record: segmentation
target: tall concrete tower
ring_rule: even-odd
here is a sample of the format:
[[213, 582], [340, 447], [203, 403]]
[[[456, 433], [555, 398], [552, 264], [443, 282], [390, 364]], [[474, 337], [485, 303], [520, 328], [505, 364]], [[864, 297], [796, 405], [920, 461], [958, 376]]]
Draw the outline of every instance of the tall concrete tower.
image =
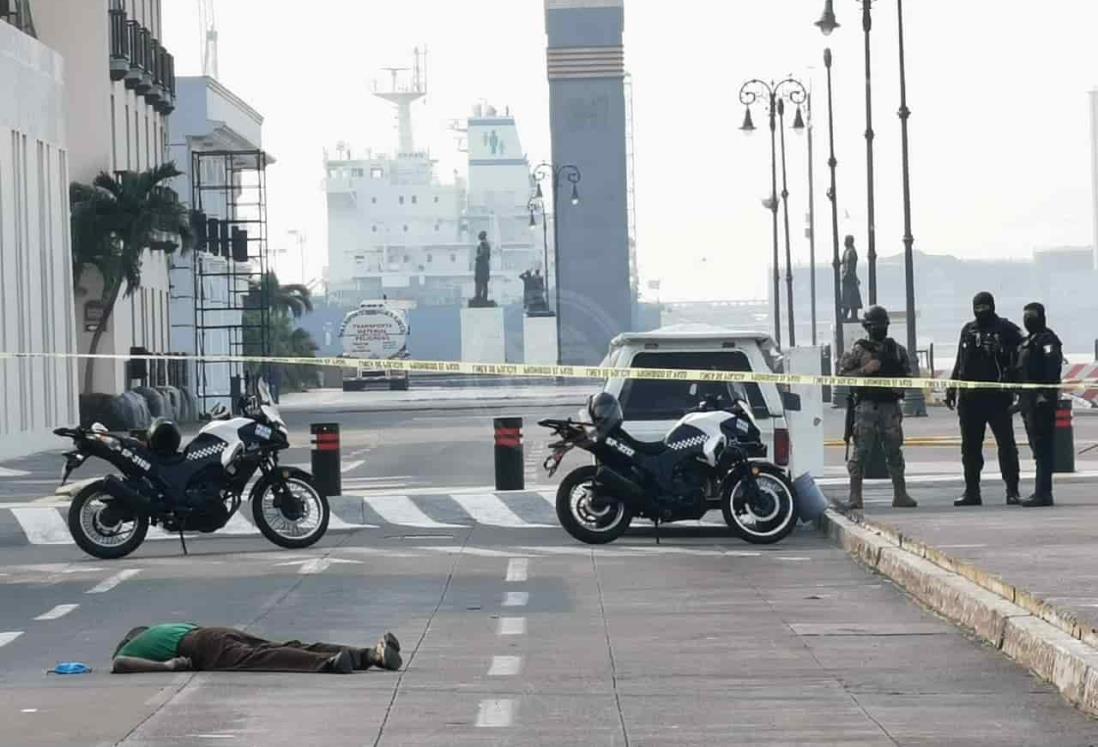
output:
[[626, 140], [626, 112], [624, 92], [623, 0], [545, 0], [548, 48], [547, 52], [553, 163], [557, 169], [570, 163], [580, 169], [579, 204], [571, 204], [569, 182], [560, 185], [560, 204], [555, 206], [559, 253], [556, 265], [558, 324], [561, 362], [567, 364], [595, 364], [602, 359], [613, 336], [630, 329], [632, 318], [628, 234]]

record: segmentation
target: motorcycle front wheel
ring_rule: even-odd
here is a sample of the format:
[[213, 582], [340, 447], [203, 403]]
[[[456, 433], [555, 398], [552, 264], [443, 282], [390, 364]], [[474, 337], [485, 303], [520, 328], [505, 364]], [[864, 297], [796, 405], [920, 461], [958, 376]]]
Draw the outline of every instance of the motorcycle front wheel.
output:
[[596, 496], [594, 486], [596, 467], [589, 465], [575, 469], [563, 479], [558, 489], [555, 504], [558, 519], [564, 529], [575, 539], [588, 544], [604, 544], [616, 540], [628, 529], [632, 519], [632, 513], [622, 500], [607, 496]]
[[146, 537], [149, 525], [149, 517], [143, 514], [134, 514], [122, 508], [105, 490], [103, 480], [98, 480], [89, 484], [77, 493], [70, 505], [68, 513], [68, 528], [76, 544], [86, 553], [100, 559], [118, 559], [130, 554], [142, 544]]
[[721, 505], [725, 521], [742, 539], [754, 544], [773, 544], [785, 538], [797, 525], [797, 510], [792, 486], [785, 474], [780, 468], [767, 464], [753, 464], [752, 469], [756, 471], [755, 480], [757, 491], [751, 490], [748, 480], [742, 479], [734, 483], [723, 491]]
[[282, 478], [293, 497], [297, 499], [294, 506], [283, 505], [274, 475], [266, 475], [260, 478], [252, 489], [250, 496], [254, 523], [268, 541], [285, 548], [298, 549], [311, 546], [325, 535], [330, 519], [330, 508], [327, 500], [316, 488], [307, 474], [299, 473]]

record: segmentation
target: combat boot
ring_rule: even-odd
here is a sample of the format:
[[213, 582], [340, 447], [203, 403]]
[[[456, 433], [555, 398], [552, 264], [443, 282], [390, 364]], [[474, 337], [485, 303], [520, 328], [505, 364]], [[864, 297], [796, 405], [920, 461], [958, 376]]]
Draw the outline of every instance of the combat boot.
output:
[[894, 494], [892, 506], [898, 508], [914, 508], [918, 506], [917, 502], [907, 493], [905, 478], [902, 476], [892, 478]]
[[841, 511], [846, 512], [863, 509], [863, 476], [850, 476], [849, 497], [846, 502], [840, 501], [835, 501], [833, 505]]

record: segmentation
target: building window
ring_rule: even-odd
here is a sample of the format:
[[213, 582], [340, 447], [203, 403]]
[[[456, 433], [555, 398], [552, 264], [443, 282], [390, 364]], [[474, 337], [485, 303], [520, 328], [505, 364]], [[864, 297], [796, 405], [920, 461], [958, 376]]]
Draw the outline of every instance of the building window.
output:
[[377, 197], [375, 196], [373, 197], [371, 197], [371, 202], [372, 204], [376, 204], [377, 202]]
[[372, 232], [376, 233], [377, 231], [377, 225], [373, 225], [372, 228]]
[[439, 203], [439, 198], [436, 194], [436, 196], [434, 196], [434, 203]]
[[126, 169], [131, 169], [131, 140], [129, 110], [128, 102], [125, 107], [125, 116], [126, 132], [125, 136], [126, 140]]
[[400, 195], [398, 199], [399, 204], [403, 205], [405, 201], [405, 199], [403, 195]]
[[417, 204], [417, 197], [416, 195], [412, 195], [411, 198], [411, 203], [413, 204]]
[[375, 167], [371, 169], [370, 174], [371, 178], [375, 179], [379, 179], [383, 178], [384, 174], [383, 169]]
[[408, 225], [405, 224], [403, 227], [403, 231], [406, 232], [408, 231]]
[[436, 232], [440, 231], [440, 223], [436, 222], [434, 229]]
[[427, 257], [427, 261], [428, 263], [432, 263], [433, 261], [433, 255], [429, 253], [428, 253]]
[[450, 259], [451, 263], [457, 262], [456, 261], [456, 255], [455, 253], [451, 253], [450, 255]]
[[112, 161], [112, 171], [118, 171], [118, 155], [116, 127], [116, 102], [115, 95], [112, 91], [111, 96], [111, 139]]

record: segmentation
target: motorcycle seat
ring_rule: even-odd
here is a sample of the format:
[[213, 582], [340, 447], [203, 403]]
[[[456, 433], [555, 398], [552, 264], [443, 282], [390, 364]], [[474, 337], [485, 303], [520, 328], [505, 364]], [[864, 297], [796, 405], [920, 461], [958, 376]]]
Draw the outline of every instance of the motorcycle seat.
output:
[[639, 453], [651, 456], [657, 456], [667, 450], [667, 445], [661, 441], [659, 442], [648, 442], [639, 440], [633, 437], [623, 429], [619, 428], [617, 434], [622, 442]]

